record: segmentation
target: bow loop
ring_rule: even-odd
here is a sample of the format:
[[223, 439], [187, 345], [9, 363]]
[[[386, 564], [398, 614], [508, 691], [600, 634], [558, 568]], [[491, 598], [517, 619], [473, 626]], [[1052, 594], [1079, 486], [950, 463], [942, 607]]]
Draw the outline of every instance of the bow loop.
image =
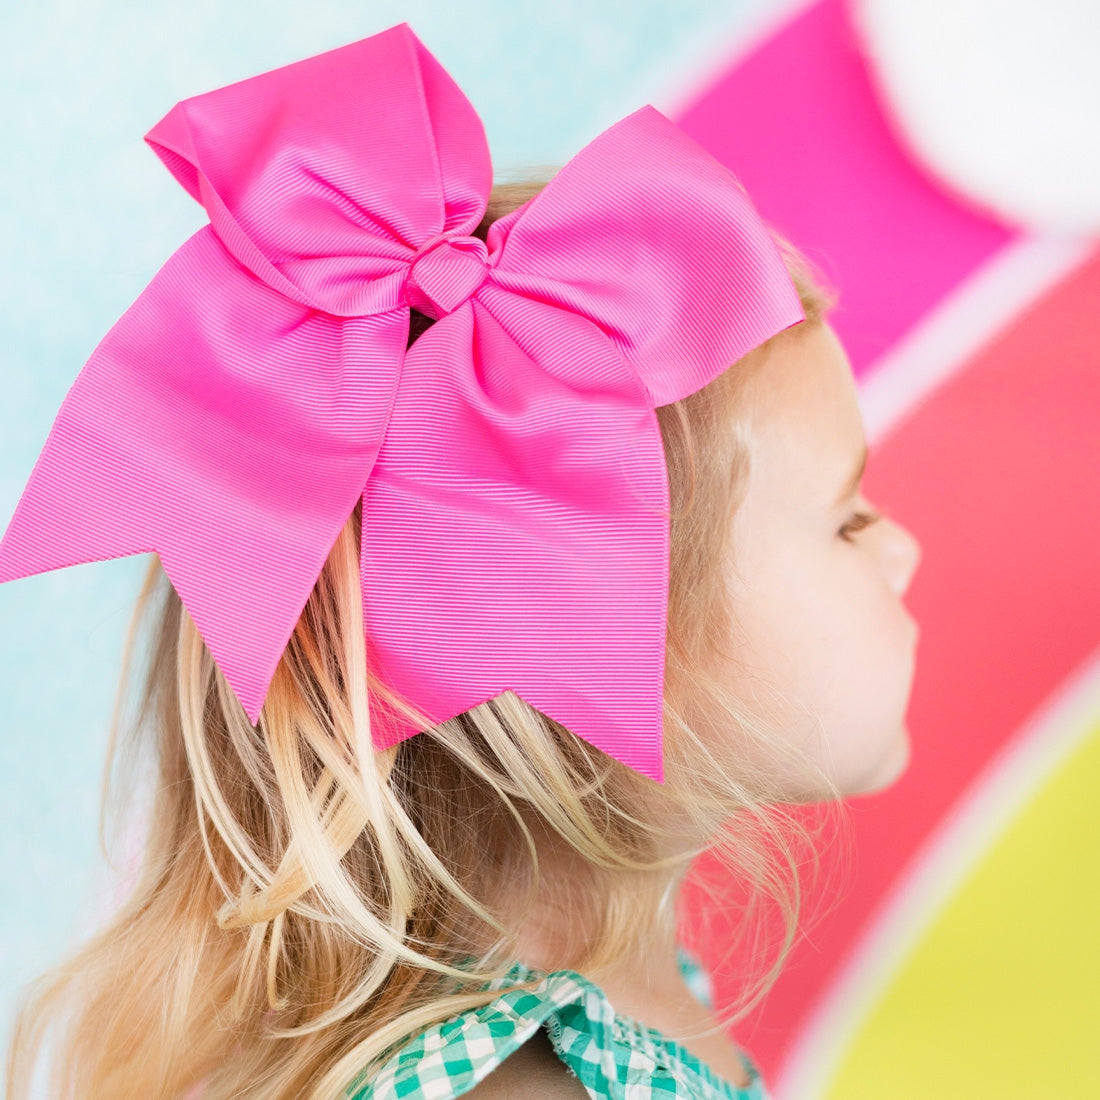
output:
[[482, 219], [491, 184], [491, 164], [483, 127], [470, 102], [405, 23], [377, 35], [179, 102], [146, 136], [146, 140], [190, 194], [207, 208], [213, 227], [227, 250], [259, 279], [291, 299], [340, 317], [368, 316], [403, 307], [407, 266], [426, 243], [443, 235], [468, 235]]
[[418, 251], [410, 266], [405, 289], [405, 300], [410, 307], [434, 319], [438, 319], [452, 312], [471, 297], [483, 283], [489, 272], [489, 258], [486, 244], [478, 238], [477, 237], [440, 238], [429, 242]]
[[655, 407], [669, 404], [694, 392], [777, 331], [804, 319], [800, 300], [773, 239], [735, 175], [657, 110], [646, 105], [610, 127], [574, 156], [528, 204], [489, 227], [488, 246], [494, 261], [494, 284], [514, 294], [550, 301], [564, 310], [590, 319], [608, 336], [642, 380]]

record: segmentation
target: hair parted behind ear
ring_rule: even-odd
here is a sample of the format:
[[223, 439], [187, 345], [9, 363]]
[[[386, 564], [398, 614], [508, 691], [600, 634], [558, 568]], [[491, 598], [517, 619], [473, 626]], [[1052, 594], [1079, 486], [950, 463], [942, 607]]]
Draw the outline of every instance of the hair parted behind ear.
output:
[[[540, 848], [547, 837], [576, 855], [570, 900], [587, 935], [575, 947], [574, 969], [593, 970], [628, 957], [646, 930], [640, 897], [653, 896], [652, 919], [667, 918], [668, 883], [710, 844], [754, 893], [775, 899], [786, 919], [786, 938], [726, 1017], [754, 1004], [773, 977], [794, 929], [793, 854], [765, 777], [750, 772], [736, 746], [772, 736], [717, 672], [731, 658], [737, 617], [723, 585], [729, 526], [748, 477], [750, 447], [738, 419], [739, 376], [767, 361], [765, 344], [695, 394], [657, 410], [669, 470], [671, 549], [665, 710], [666, 782], [659, 786], [607, 756], [508, 692], [438, 726], [386, 689], [367, 665], [358, 569], [361, 510], [358, 504], [328, 557], [276, 671], [260, 720], [253, 728], [154, 556], [129, 632], [102, 817], [131, 815], [142, 824], [141, 857], [124, 903], [74, 955], [30, 987], [17, 1018], [8, 1063], [8, 1096], [25, 1100], [50, 1028], [51, 1094], [102, 1100], [126, 1096], [182, 1098], [201, 1086], [204, 1100], [330, 1100], [370, 1064], [418, 1029], [500, 995], [477, 988], [509, 967], [516, 929], [510, 918], [536, 897]], [[811, 325], [831, 306], [794, 248], [777, 237]], [[373, 716], [403, 713], [424, 732], [380, 753], [371, 746]], [[537, 193], [540, 181], [497, 185], [478, 233]], [[122, 720], [135, 641], [144, 630], [150, 642], [135, 714]], [[410, 343], [432, 322], [413, 314]]]

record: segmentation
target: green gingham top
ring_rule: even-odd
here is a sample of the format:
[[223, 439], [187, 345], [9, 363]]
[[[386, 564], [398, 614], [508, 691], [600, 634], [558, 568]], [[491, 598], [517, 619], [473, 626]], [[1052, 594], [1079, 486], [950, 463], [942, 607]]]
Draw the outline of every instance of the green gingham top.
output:
[[[352, 1086], [346, 1095], [352, 1100], [393, 1100], [406, 1097], [421, 1100], [448, 1100], [468, 1092], [533, 1035], [542, 1026], [558, 1056], [579, 1079], [591, 1097], [626, 1100], [768, 1100], [761, 1078], [750, 1062], [745, 1063], [752, 1083], [744, 1089], [736, 1088], [674, 1040], [634, 1020], [617, 1014], [602, 989], [573, 970], [535, 971], [517, 962], [507, 974], [486, 986], [491, 989], [541, 978], [533, 989], [505, 992], [487, 1005], [455, 1015], [415, 1036], [376, 1070], [370, 1083]], [[680, 968], [693, 994], [708, 1008], [711, 1004], [710, 979], [698, 962], [682, 947], [679, 953]]]

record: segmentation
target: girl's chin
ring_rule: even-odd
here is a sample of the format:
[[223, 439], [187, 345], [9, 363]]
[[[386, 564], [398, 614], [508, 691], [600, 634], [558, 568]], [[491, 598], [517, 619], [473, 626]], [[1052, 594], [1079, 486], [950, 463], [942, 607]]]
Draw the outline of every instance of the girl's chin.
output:
[[846, 796], [870, 795], [879, 792], [893, 785], [905, 772], [909, 764], [911, 750], [908, 730], [903, 726], [896, 737], [891, 741], [876, 762], [874, 767], [857, 780], [842, 787], [842, 793]]
[[821, 773], [793, 777], [785, 785], [786, 789], [779, 800], [789, 804], [804, 804], [877, 793], [884, 790], [897, 781], [906, 770], [910, 760], [910, 741], [908, 729], [902, 724], [890, 740], [880, 745], [877, 753], [872, 759], [850, 760], [832, 776], [833, 787], [821, 787]]

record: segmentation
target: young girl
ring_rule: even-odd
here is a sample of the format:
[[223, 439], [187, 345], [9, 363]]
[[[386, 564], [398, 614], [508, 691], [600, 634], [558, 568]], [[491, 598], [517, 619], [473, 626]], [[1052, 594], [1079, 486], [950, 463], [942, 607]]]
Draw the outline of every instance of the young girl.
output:
[[[52, 1095], [91, 1098], [659, 1097], [764, 1097], [762, 1080], [711, 1007], [705, 974], [678, 942], [677, 895], [695, 856], [716, 847], [752, 891], [777, 888], [782, 805], [880, 789], [904, 769], [916, 628], [901, 602], [918, 562], [917, 542], [859, 493], [866, 452], [850, 365], [823, 316], [829, 304], [791, 247], [767, 234], [733, 177], [648, 108], [603, 134], [546, 184], [489, 187], [473, 110], [406, 26], [181, 104], [148, 140], [211, 216], [102, 344], [69, 396], [0, 549], [0, 579], [156, 547], [126, 650], [148, 623], [148, 659], [135, 713], [116, 712], [115, 762], [140, 807], [152, 774], [141, 860], [124, 904], [75, 956], [31, 988], [18, 1018], [6, 1077], [11, 1100], [28, 1097], [35, 1064], [48, 1061]], [[654, 666], [657, 710], [644, 705]], [[476, 512], [489, 491], [506, 506]], [[382, 406], [363, 396], [382, 379]]]

